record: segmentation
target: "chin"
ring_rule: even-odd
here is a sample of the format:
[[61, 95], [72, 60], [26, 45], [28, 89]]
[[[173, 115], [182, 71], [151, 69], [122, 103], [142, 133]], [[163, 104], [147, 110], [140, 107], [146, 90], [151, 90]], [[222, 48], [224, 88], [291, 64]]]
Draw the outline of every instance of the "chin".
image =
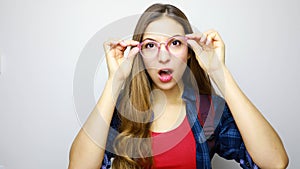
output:
[[165, 90], [165, 91], [173, 89], [175, 86], [176, 88], [177, 83], [173, 80], [171, 82], [165, 83], [160, 82], [153, 84], [156, 86], [154, 87], [161, 90]]

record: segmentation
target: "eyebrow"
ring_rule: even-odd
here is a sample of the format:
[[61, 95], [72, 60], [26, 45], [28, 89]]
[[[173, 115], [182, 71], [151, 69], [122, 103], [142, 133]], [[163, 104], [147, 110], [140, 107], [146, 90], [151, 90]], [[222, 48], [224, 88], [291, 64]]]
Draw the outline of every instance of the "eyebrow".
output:
[[154, 41], [158, 42], [154, 39], [150, 38], [145, 38], [147, 39], [142, 40], [142, 42], [148, 40]]
[[[153, 41], [158, 42], [158, 41], [152, 38], [145, 38], [147, 39], [143, 39], [142, 42], [148, 40], [149, 40]], [[183, 35], [176, 34], [176, 35], [171, 36], [167, 39], [169, 40], [171, 38], [178, 36], [185, 36]]]

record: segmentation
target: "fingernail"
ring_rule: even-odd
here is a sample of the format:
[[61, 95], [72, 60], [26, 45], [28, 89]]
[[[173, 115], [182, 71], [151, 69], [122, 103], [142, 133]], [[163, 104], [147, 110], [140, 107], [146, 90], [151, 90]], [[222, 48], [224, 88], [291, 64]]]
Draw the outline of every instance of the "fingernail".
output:
[[206, 43], [206, 45], [209, 45], [210, 44], [210, 40], [207, 40]]
[[194, 37], [189, 36], [184, 36], [189, 40], [193, 38]]
[[200, 41], [202, 44], [205, 40], [205, 38], [203, 37], [201, 37]]

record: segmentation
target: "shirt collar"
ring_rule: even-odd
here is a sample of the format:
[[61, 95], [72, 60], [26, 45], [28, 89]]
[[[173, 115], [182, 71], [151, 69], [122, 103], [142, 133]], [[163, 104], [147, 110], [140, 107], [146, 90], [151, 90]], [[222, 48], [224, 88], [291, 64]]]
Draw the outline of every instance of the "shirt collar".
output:
[[182, 99], [185, 101], [189, 100], [190, 101], [196, 101], [196, 90], [195, 90], [192, 88], [186, 85], [185, 84], [184, 89], [182, 96]]

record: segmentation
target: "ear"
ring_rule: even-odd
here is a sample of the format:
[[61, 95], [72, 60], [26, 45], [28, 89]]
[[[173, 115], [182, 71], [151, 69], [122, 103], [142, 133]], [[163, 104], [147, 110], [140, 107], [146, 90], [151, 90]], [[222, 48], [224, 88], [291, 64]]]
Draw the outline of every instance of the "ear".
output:
[[191, 54], [189, 52], [187, 58], [188, 59], [192, 58], [191, 57]]
[[187, 55], [187, 60], [191, 59], [194, 54], [194, 50], [193, 52], [192, 48], [189, 47], [187, 54], [188, 56]]

